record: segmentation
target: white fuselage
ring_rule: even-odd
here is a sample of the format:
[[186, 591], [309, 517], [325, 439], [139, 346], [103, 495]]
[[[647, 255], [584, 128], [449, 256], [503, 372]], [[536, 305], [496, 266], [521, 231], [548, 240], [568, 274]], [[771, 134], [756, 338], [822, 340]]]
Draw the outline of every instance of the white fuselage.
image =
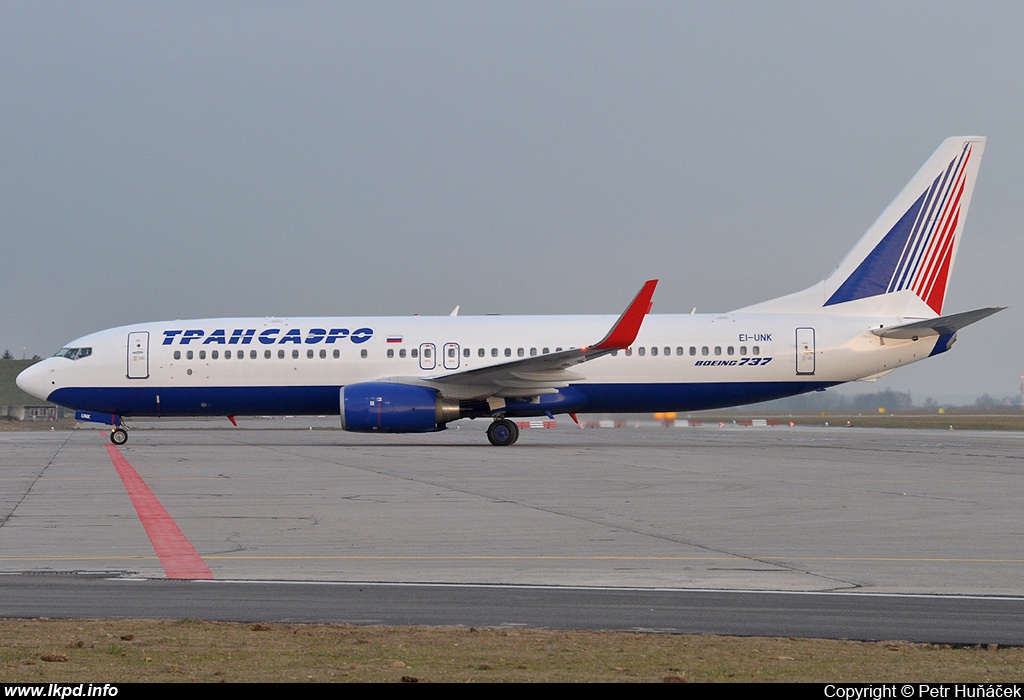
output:
[[[616, 320], [611, 316], [489, 316], [485, 317], [426, 317], [213, 319], [149, 323], [111, 329], [80, 338], [69, 345], [72, 350], [89, 349], [83, 358], [52, 357], [32, 367], [18, 382], [31, 393], [71, 408], [123, 415], [234, 415], [338, 412], [338, 389], [361, 382], [430, 380], [457, 373], [582, 346], [599, 339]], [[935, 336], [918, 340], [883, 340], [869, 331], [902, 320], [801, 314], [737, 314], [711, 315], [649, 315], [631, 347], [572, 368], [578, 377], [569, 387], [577, 393], [561, 410], [608, 412], [690, 410], [748, 403], [801, 393], [886, 372], [938, 352]], [[534, 404], [509, 411], [517, 415], [540, 415], [551, 410]]]

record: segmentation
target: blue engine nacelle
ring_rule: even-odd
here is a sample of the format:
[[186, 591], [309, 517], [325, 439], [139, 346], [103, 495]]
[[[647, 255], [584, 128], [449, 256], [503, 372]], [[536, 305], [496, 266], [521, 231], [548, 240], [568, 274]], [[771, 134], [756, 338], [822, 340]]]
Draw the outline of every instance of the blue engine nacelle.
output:
[[383, 432], [404, 433], [431, 432], [445, 429], [447, 423], [460, 417], [459, 401], [442, 397], [437, 390], [427, 387], [381, 382], [348, 385], [342, 388], [340, 394], [341, 425], [344, 430], [356, 432]]

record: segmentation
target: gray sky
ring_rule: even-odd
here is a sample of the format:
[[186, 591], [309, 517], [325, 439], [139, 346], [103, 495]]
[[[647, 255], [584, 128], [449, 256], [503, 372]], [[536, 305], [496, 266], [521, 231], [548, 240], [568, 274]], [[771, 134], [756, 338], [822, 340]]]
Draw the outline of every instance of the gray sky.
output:
[[946, 303], [949, 312], [999, 304], [1012, 308], [962, 332], [955, 351], [897, 372], [863, 390], [910, 390], [915, 398], [1017, 393], [1024, 362], [1019, 360], [1024, 162], [1024, 2], [450, 3], [146, 3], [48, 3], [8, 1], [0, 4], [0, 276], [0, 348], [46, 356], [77, 335], [140, 321], [211, 316], [445, 314], [460, 303], [463, 313], [618, 313], [646, 278], [659, 277], [654, 312], [724, 311], [809, 286], [829, 272], [946, 136], [979, 133], [990, 137]]

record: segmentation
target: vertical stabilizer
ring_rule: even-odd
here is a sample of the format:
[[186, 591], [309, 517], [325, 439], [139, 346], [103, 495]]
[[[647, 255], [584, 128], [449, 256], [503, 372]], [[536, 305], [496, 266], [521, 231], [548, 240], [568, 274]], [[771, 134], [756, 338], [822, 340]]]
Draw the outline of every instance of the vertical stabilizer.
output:
[[833, 272], [821, 282], [806, 290], [744, 308], [739, 311], [774, 312], [817, 312], [847, 315], [932, 317], [941, 315], [951, 273], [985, 145], [985, 137], [955, 137], [946, 139]]

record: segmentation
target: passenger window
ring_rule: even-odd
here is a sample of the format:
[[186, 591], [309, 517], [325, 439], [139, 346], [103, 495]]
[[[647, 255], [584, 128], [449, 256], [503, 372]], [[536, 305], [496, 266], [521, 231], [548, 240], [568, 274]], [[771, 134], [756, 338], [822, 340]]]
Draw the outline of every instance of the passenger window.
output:
[[695, 356], [696, 354], [696, 347], [694, 346], [690, 346], [689, 349], [689, 355], [691, 356]]
[[411, 350], [411, 357], [414, 358], [418, 358], [418, 349], [415, 348]]
[[338, 349], [334, 349], [333, 354], [333, 358], [337, 360], [340, 356], [340, 350]]
[[639, 346], [637, 350], [639, 356], [645, 356], [646, 348], [642, 346]]
[[367, 358], [368, 354], [367, 350], [366, 349], [362, 349], [360, 354], [363, 359]]
[[727, 349], [727, 355], [732, 356], [734, 353], [734, 347], [732, 346], [728, 346]]
[[199, 350], [199, 359], [202, 360], [206, 359], [206, 352], [205, 350], [201, 350], [200, 352]]
[[478, 351], [478, 357], [482, 358], [485, 357], [485, 349], [483, 348], [479, 348]]
[[701, 351], [702, 356], [706, 356], [709, 355], [709, 348], [706, 346], [702, 346]]
[[747, 353], [747, 347], [745, 346], [740, 346], [740, 355], [744, 357]]
[[511, 357], [511, 348], [506, 348], [505, 347], [504, 352], [505, 357]]
[[389, 348], [386, 354], [388, 358], [393, 358], [394, 356], [394, 350]]
[[319, 354], [320, 359], [326, 359], [326, 350], [324, 349], [320, 349]]
[[520, 347], [520, 348], [517, 349], [517, 356], [519, 357], [523, 357], [524, 355], [524, 349]]
[[471, 356], [471, 350], [468, 348], [464, 348], [463, 351], [463, 357], [468, 358]]
[[633, 351], [631, 347], [627, 347], [625, 350], [625, 354], [627, 357], [631, 357]]
[[174, 350], [173, 356], [175, 360], [180, 360], [181, 358], [181, 352], [180, 350], [176, 350], [175, 352]]
[[680, 356], [684, 355], [684, 348], [681, 346], [677, 346], [676, 351], [676, 356]]
[[721, 346], [715, 346], [715, 354], [716, 356], [720, 356], [722, 354], [722, 350]]
[[548, 347], [544, 347], [542, 350], [542, 354], [549, 354], [550, 351]]
[[194, 358], [194, 353], [191, 349], [186, 352], [186, 359], [191, 360]]
[[450, 347], [448, 348], [447, 349], [447, 354], [449, 359], [453, 359], [455, 358], [456, 354], [455, 348], [451, 347]]
[[670, 356], [671, 352], [671, 348], [666, 346], [664, 349], [664, 355], [666, 356]]
[[405, 358], [407, 353], [406, 354], [406, 350], [404, 348], [399, 350], [399, 358]]
[[658, 354], [658, 350], [657, 346], [655, 346], [651, 348], [651, 355], [653, 356], [657, 356]]
[[278, 358], [280, 359], [284, 359], [285, 357], [285, 353], [284, 349], [279, 349], [278, 354]]
[[533, 357], [537, 355], [537, 351], [536, 348], [531, 348], [530, 351], [530, 356]]
[[491, 351], [491, 356], [494, 357], [498, 357], [498, 349], [496, 348], [492, 348]]
[[759, 346], [753, 346], [752, 350], [752, 354], [756, 356], [760, 354], [759, 351]]
[[313, 349], [307, 349], [307, 359], [313, 359], [314, 357], [314, 353]]

